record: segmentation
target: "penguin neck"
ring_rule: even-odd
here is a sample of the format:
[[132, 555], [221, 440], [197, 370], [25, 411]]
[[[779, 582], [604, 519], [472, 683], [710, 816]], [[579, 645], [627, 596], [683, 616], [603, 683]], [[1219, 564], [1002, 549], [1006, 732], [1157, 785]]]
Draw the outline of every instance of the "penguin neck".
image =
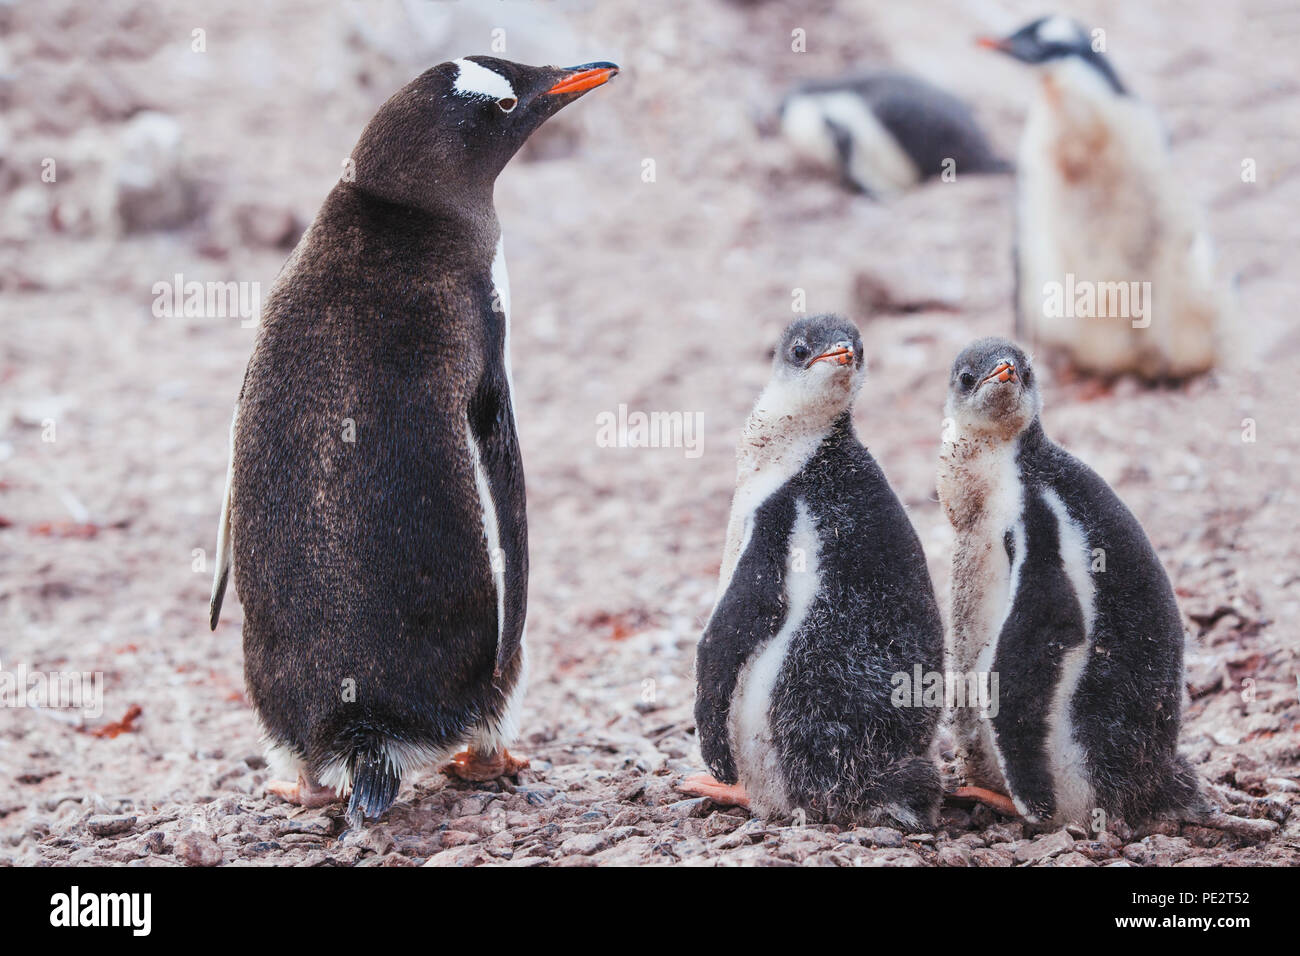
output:
[[1128, 92], [1109, 63], [1102, 54], [1089, 51], [1051, 62], [1047, 66], [1044, 75], [1053, 86], [1092, 100], [1107, 100], [1117, 97], [1128, 97]]
[[462, 195], [452, 196], [443, 192], [429, 194], [414, 202], [392, 198], [365, 186], [341, 183], [334, 190], [338, 204], [350, 207], [361, 217], [373, 224], [389, 223], [401, 229], [417, 228], [431, 235], [459, 237], [458, 246], [483, 246], [489, 250], [489, 258], [500, 234], [491, 185], [468, 196]]
[[1049, 442], [1036, 415], [1029, 424], [1019, 432], [1008, 437], [986, 433], [960, 435], [944, 444], [940, 457], [936, 486], [941, 504], [951, 524], [959, 534], [975, 533], [989, 519], [1000, 526], [1019, 500], [1020, 477], [1026, 457], [1032, 457], [1043, 444]]
[[760, 396], [744, 427], [738, 449], [738, 474], [741, 480], [750, 475], [777, 467], [784, 472], [795, 473], [828, 439], [843, 433], [852, 434], [851, 409], [840, 403], [795, 403], [787, 390], [774, 383], [768, 386]]

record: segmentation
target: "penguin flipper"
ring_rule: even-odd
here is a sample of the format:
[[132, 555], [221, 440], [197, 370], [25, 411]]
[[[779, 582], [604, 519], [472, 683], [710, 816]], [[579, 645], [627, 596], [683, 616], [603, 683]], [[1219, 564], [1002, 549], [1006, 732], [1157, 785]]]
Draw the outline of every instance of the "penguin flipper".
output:
[[737, 769], [729, 735], [730, 708], [741, 668], [756, 648], [779, 631], [788, 611], [784, 584], [790, 535], [795, 519], [794, 500], [787, 494], [776, 493], [765, 502], [753, 516], [753, 528], [747, 546], [738, 559], [726, 590], [719, 598], [700, 641], [697, 653], [697, 695], [695, 716], [702, 757], [718, 781], [727, 785], [737, 783]]
[[226, 482], [219, 521], [215, 560], [214, 578], [210, 601], [210, 610], [209, 621], [211, 630], [215, 630], [219, 617], [232, 566], [231, 504], [234, 466], [234, 451], [235, 427], [238, 415], [238, 403], [236, 403], [230, 427], [230, 455]]
[[[1023, 516], [1026, 554], [1019, 560], [1033, 565], [1032, 583], [1019, 587], [1012, 596], [1009, 612], [998, 638], [993, 668], [999, 679], [997, 713], [990, 718], [1009, 794], [1019, 811], [1031, 821], [1051, 821], [1058, 807], [1049, 751], [1056, 685], [1063, 677], [1065, 654], [1087, 640], [1082, 608], [1069, 576], [1059, 560], [1051, 561], [1048, 554], [1060, 552], [1060, 529], [1057, 518], [1040, 494], [1027, 494]], [[1009, 557], [1017, 564], [1008, 544]], [[1022, 565], [1020, 577], [1028, 576]]]

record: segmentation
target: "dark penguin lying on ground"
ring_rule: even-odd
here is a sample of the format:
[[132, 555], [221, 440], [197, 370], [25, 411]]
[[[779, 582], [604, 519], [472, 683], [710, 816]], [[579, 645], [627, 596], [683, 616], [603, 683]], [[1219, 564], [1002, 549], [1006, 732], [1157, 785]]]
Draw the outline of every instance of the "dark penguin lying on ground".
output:
[[943, 629], [922, 549], [905, 511], [875, 460], [854, 434], [850, 410], [866, 371], [860, 336], [853, 324], [833, 315], [799, 319], [785, 331], [775, 356], [772, 377], [748, 420], [738, 450], [738, 481], [729, 522], [718, 600], [698, 646], [696, 719], [702, 754], [713, 775], [688, 778], [681, 788], [720, 802], [747, 805], [764, 817], [788, 817], [798, 811], [832, 820], [897, 823], [912, 829], [933, 825], [943, 790], [930, 750], [942, 708], [893, 706], [895, 674], [942, 669]]
[[952, 648], [957, 672], [998, 674], [998, 698], [987, 719], [976, 708], [957, 708], [956, 721], [972, 796], [1033, 821], [1104, 824], [1097, 811], [1135, 823], [1155, 816], [1193, 818], [1206, 809], [1193, 771], [1177, 750], [1182, 706], [1184, 634], [1171, 583], [1141, 525], [1102, 478], [1047, 437], [1041, 425], [1039, 383], [1026, 353], [1008, 341], [984, 338], [964, 350], [952, 365], [946, 411], [945, 443], [938, 476], [938, 497], [956, 533], [952, 583]]
[[1231, 295], [1216, 277], [1213, 249], [1201, 212], [1183, 180], [1157, 113], [1125, 88], [1098, 40], [1073, 20], [1056, 16], [1038, 19], [1004, 38], [981, 38], [980, 43], [1033, 67], [1039, 80], [1022, 136], [1017, 164], [1017, 335], [1035, 345], [1059, 351], [1081, 370], [1106, 376], [1132, 373], [1149, 380], [1176, 379], [1202, 372], [1217, 364], [1238, 334], [1226, 335]]
[[370, 121], [352, 153], [356, 176], [335, 186], [279, 276], [267, 302], [232, 424], [230, 469], [220, 525], [210, 624], [215, 628], [231, 568], [243, 606], [247, 688], [261, 721], [273, 771], [299, 777], [267, 788], [299, 802], [320, 803], [352, 788], [347, 817], [354, 826], [387, 810], [409, 772], [456, 757], [452, 770], [468, 779], [490, 779], [520, 766], [504, 749], [514, 736], [526, 664], [522, 643], [528, 570], [524, 480], [516, 432], [509, 357], [509, 290], [493, 196], [495, 178], [533, 130], [562, 107], [618, 72], [607, 62], [568, 68], [526, 66], [487, 56], [436, 65], [391, 97]]
[[835, 80], [810, 81], [789, 92], [782, 105], [780, 123], [782, 134], [802, 157], [837, 172], [845, 186], [878, 198], [890, 197], [948, 170], [953, 174], [1011, 172], [1011, 165], [994, 153], [968, 106], [954, 96], [918, 78], [900, 73], [877, 72]]

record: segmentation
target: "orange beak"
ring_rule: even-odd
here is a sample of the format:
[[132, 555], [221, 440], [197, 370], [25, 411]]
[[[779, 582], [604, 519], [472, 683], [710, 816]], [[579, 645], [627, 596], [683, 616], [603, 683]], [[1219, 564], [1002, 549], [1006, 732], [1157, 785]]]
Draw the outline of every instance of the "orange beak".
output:
[[569, 93], [581, 93], [602, 85], [619, 72], [619, 68], [613, 64], [603, 64], [590, 68], [581, 68], [563, 77], [545, 92], [548, 96]]
[[998, 38], [984, 36], [976, 37], [976, 45], [982, 48], [997, 50], [1004, 50], [1004, 41]]
[[840, 365], [847, 365], [852, 361], [854, 352], [851, 348], [841, 348], [828, 351], [816, 357], [809, 363], [808, 367], [823, 360], [831, 360], [835, 361]]
[[1002, 362], [987, 376], [982, 380], [980, 384], [996, 379], [998, 382], [1017, 381], [1017, 376], [1014, 364], [1010, 362]]

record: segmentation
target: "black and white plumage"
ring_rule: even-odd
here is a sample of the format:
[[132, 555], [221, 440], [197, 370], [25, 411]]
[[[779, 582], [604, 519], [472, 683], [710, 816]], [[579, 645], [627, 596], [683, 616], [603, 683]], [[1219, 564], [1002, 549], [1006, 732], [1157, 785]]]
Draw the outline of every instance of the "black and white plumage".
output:
[[[1004, 39], [984, 38], [979, 42], [1034, 67], [1039, 80], [1022, 135], [1017, 162], [1016, 297], [1017, 335], [1032, 344], [1062, 351], [1081, 370], [1108, 376], [1129, 373], [1151, 380], [1187, 377], [1215, 366], [1232, 340], [1224, 333], [1232, 302], [1226, 286], [1216, 278], [1213, 247], [1200, 212], [1169, 150], [1165, 131], [1156, 112], [1126, 89], [1106, 54], [1094, 48], [1094, 39], [1079, 23], [1056, 15], [1035, 20]], [[1140, 305], [1133, 299], [1148, 292], [1150, 300]]]
[[[568, 68], [532, 67], [488, 57], [471, 57], [434, 66], [391, 97], [370, 121], [352, 153], [356, 176], [335, 186], [274, 284], [236, 407], [210, 614], [214, 629], [232, 570], [243, 606], [246, 685], [263, 727], [272, 771], [299, 775], [299, 787], [352, 793], [348, 814], [354, 825], [387, 809], [408, 772], [445, 761], [463, 746], [490, 771], [508, 761], [504, 748], [514, 736], [526, 665], [523, 641], [528, 565], [524, 479], [517, 438], [509, 349], [510, 296], [492, 190], [497, 176], [533, 130], [559, 109], [617, 72], [611, 63]], [[304, 801], [308, 795], [288, 787], [275, 791]]]
[[958, 176], [968, 173], [1007, 173], [1013, 168], [990, 147], [970, 108], [956, 97], [914, 76], [892, 72], [875, 72], [833, 80], [810, 81], [792, 89], [781, 105], [780, 126], [783, 135], [802, 157], [837, 172], [846, 186], [878, 198], [893, 196], [949, 169]]
[[930, 826], [943, 791], [930, 748], [940, 714], [937, 709], [892, 706], [892, 675], [942, 668], [942, 626], [921, 545], [903, 508], [876, 462], [854, 433], [850, 409], [866, 372], [859, 333], [852, 323], [831, 315], [797, 320], [785, 332], [774, 360], [773, 374], [746, 425], [738, 450], [738, 480], [728, 529], [718, 599], [698, 646], [696, 719], [703, 758], [718, 782], [743, 785], [753, 811], [764, 816], [788, 816], [798, 810], [833, 819], [897, 822], [908, 827]]
[[964, 350], [952, 365], [946, 409], [946, 433], [937, 486], [942, 505], [956, 532], [952, 585], [952, 651], [957, 672], [998, 674], [998, 698], [987, 719], [975, 708], [958, 708], [956, 724], [970, 784], [1007, 794], [1024, 817], [1036, 821], [1096, 823], [1096, 810], [1134, 822], [1156, 816], [1178, 816], [1203, 808], [1194, 772], [1177, 751], [1183, 690], [1183, 629], [1171, 584], [1141, 525], [1102, 478], [1045, 436], [1040, 420], [1041, 401], [1035, 374], [1026, 352], [1004, 339], [983, 339]]

